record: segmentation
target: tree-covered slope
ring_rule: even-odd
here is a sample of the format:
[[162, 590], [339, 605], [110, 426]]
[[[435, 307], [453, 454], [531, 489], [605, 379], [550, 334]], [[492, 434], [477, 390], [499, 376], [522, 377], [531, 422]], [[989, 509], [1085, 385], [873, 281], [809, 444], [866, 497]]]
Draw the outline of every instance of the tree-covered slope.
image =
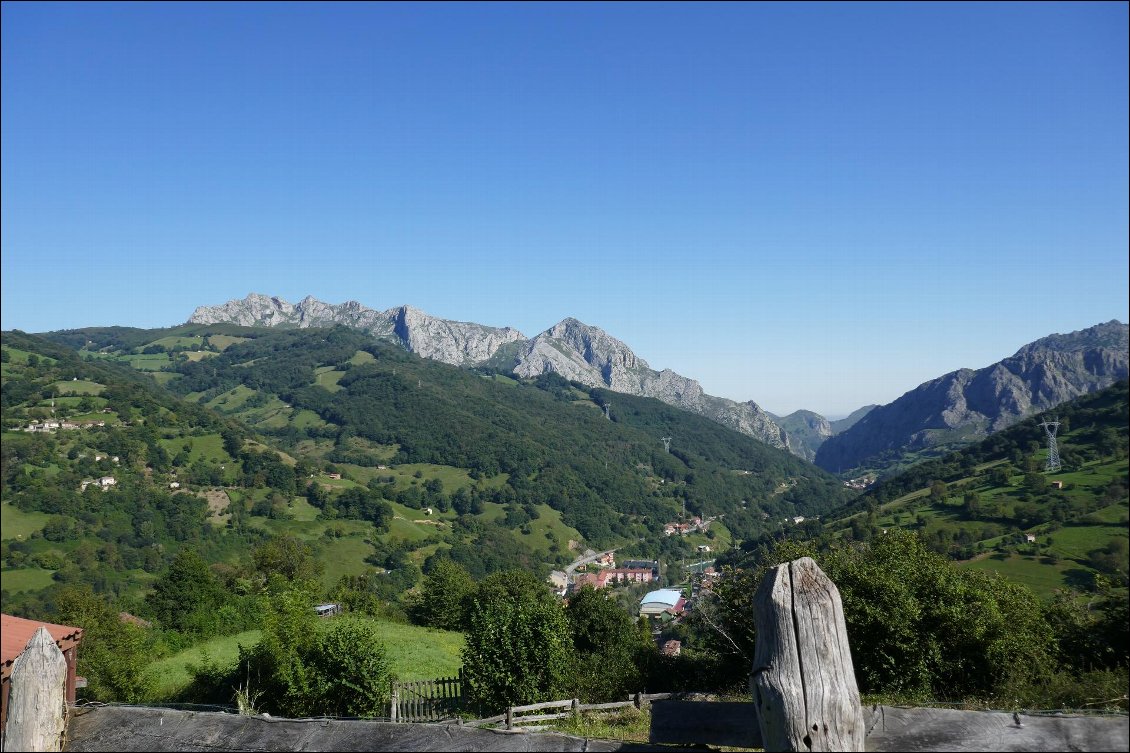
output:
[[[168, 388], [200, 402], [212, 403], [248, 389], [258, 397], [241, 403], [233, 415], [250, 415], [266, 400], [278, 400], [277, 425], [258, 427], [295, 447], [310, 440], [324, 448], [327, 459], [359, 465], [430, 463], [465, 468], [475, 477], [505, 477], [500, 490], [505, 501], [523, 505], [546, 503], [594, 544], [653, 536], [687, 504], [687, 511], [702, 515], [727, 514], [726, 526], [745, 538], [763, 528], [763, 513], [773, 519], [800, 509], [809, 514], [825, 512], [845, 500], [845, 492], [832, 477], [782, 451], [655, 400], [578, 387], [551, 373], [525, 383], [493, 374], [480, 374], [420, 358], [345, 328], [330, 330], [268, 331], [199, 362], [181, 363]], [[597, 405], [613, 402], [609, 421]], [[673, 437], [670, 453], [660, 443], [663, 436]]]
[[[891, 526], [919, 530], [930, 548], [983, 569], [996, 569], [1047, 594], [1062, 587], [1093, 588], [1104, 577], [1124, 586], [1127, 582], [1128, 518], [1128, 424], [1130, 420], [1130, 385], [1124, 380], [1106, 389], [1059, 405], [1054, 411], [1028, 418], [971, 446], [936, 459], [925, 461], [882, 481], [827, 523], [828, 530], [848, 539], [866, 539]], [[1054, 415], [1059, 421], [1057, 444], [1063, 468], [1055, 472], [1046, 472], [1047, 436], [1040, 422]]]

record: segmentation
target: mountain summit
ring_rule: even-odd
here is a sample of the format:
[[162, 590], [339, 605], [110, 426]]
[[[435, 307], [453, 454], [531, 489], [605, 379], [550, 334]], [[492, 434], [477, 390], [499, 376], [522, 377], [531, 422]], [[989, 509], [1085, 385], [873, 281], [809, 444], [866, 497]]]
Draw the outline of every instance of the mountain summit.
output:
[[406, 305], [382, 311], [369, 308], [355, 301], [349, 301], [337, 305], [324, 303], [309, 295], [296, 305], [279, 298], [253, 293], [242, 300], [234, 300], [219, 306], [202, 306], [197, 308], [187, 323], [210, 324], [220, 322], [228, 322], [244, 326], [281, 327], [323, 327], [337, 324], [367, 332], [378, 338], [397, 342], [408, 350], [422, 356], [454, 365], [469, 366], [481, 364], [491, 357], [503, 344], [526, 340], [523, 334], [509, 327], [499, 328], [433, 317], [419, 309]]
[[625, 344], [598, 328], [569, 317], [531, 339], [511, 327], [498, 328], [437, 318], [407, 305], [379, 312], [354, 301], [333, 305], [308, 296], [296, 305], [276, 297], [252, 293], [242, 300], [234, 300], [222, 305], [197, 307], [187, 323], [207, 324], [227, 322], [245, 326], [286, 327], [319, 327], [340, 324], [398, 344], [421, 356], [458, 366], [488, 365], [511, 370], [518, 376], [528, 378], [551, 372], [591, 387], [601, 387], [627, 394], [656, 398], [671, 405], [703, 416], [779, 448], [790, 449], [787, 434], [753, 400], [742, 403], [705, 394], [698, 382], [669, 370], [655, 371]]
[[827, 439], [818, 449], [815, 462], [823, 468], [836, 473], [875, 463], [895, 461], [905, 453], [955, 442], [967, 442], [1008, 427], [1028, 415], [1049, 409], [1063, 402], [1106, 387], [1127, 376], [1130, 357], [1130, 326], [1114, 320], [1076, 332], [1048, 336], [1020, 348], [1013, 356], [979, 370], [960, 369], [923, 384], [889, 404], [875, 408], [847, 430]]

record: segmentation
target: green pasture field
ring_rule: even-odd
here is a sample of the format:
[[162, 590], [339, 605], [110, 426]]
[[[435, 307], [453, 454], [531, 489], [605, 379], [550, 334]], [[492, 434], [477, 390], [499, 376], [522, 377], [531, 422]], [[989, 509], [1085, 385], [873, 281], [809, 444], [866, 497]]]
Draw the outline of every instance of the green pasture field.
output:
[[294, 517], [294, 521], [303, 521], [308, 522], [315, 521], [320, 510], [312, 505], [303, 497], [297, 497], [292, 500], [288, 510]]
[[331, 478], [325, 475], [317, 475], [314, 480], [327, 487], [339, 490], [360, 487], [361, 485], [347, 478], [337, 479]]
[[193, 362], [204, 360], [206, 358], [218, 355], [216, 352], [210, 351], [186, 351], [182, 353], [187, 359], [188, 361]]
[[199, 666], [206, 656], [212, 661], [221, 665], [233, 663], [238, 659], [239, 644], [249, 647], [257, 644], [261, 638], [261, 630], [251, 630], [228, 636], [217, 637], [150, 664], [145, 672], [155, 683], [155, 700], [170, 700], [191, 681], [191, 675], [188, 669], [189, 664]]
[[552, 508], [545, 504], [540, 504], [535, 507], [539, 513], [539, 517], [529, 523], [531, 533], [527, 535], [516, 529], [512, 532], [522, 543], [528, 546], [548, 561], [552, 558], [549, 549], [552, 541], [547, 537], [547, 533], [553, 533], [561, 551], [565, 551], [569, 540], [582, 541], [583, 537], [573, 528], [565, 524], [561, 519], [561, 512]]
[[1063, 561], [1053, 564], [1043, 562], [1037, 557], [1012, 553], [1004, 560], [987, 557], [967, 562], [958, 563], [958, 567], [999, 573], [1011, 581], [1027, 586], [1043, 598], [1051, 598], [1057, 589], [1065, 589], [1070, 587], [1066, 575], [1067, 571], [1080, 569], [1078, 564], [1071, 561]]
[[314, 383], [320, 386], [331, 392], [335, 392], [343, 389], [337, 384], [346, 373], [345, 371], [337, 370], [330, 366], [326, 367], [320, 367], [315, 370], [316, 375]]
[[365, 542], [363, 536], [357, 534], [334, 539], [322, 538], [319, 558], [325, 566], [321, 580], [323, 586], [330, 588], [336, 585], [343, 576], [357, 576], [373, 568], [363, 560], [373, 552], [373, 547]]
[[446, 542], [440, 542], [427, 545], [414, 550], [408, 553], [409, 560], [421, 568], [429, 556], [441, 549], [450, 549], [451, 545]]
[[207, 344], [215, 348], [220, 351], [226, 350], [230, 346], [244, 342], [246, 342], [249, 338], [218, 334], [213, 334], [207, 336]]
[[380, 535], [382, 539], [391, 540], [399, 540], [411, 543], [418, 543], [427, 538], [429, 534], [437, 531], [439, 527], [414, 522], [410, 520], [395, 517], [390, 521], [388, 533]]
[[105, 386], [99, 383], [85, 380], [65, 380], [56, 382], [52, 386], [58, 395], [63, 396], [76, 395], [80, 396], [91, 395], [98, 395], [105, 390]]
[[14, 507], [5, 500], [0, 507], [0, 538], [7, 539], [27, 539], [32, 533], [42, 529], [52, 516], [46, 513], [38, 512], [25, 512]]
[[13, 593], [42, 590], [53, 583], [53, 571], [35, 567], [36, 568], [4, 569], [0, 574], [0, 589]]
[[1085, 521], [1092, 522], [1114, 524], [1120, 525], [1126, 528], [1130, 514], [1130, 506], [1125, 500], [1100, 509], [1086, 516]]
[[[464, 634], [362, 617], [361, 618], [378, 626], [393, 673], [399, 680], [422, 680], [455, 676], [462, 664], [461, 654], [464, 644]], [[169, 657], [152, 662], [146, 671], [156, 684], [156, 700], [170, 700], [187, 685], [191, 678], [186, 665], [200, 665], [205, 654], [218, 665], [229, 665], [237, 661], [239, 644], [249, 647], [258, 643], [261, 638], [261, 631], [254, 630], [213, 639]], [[331, 625], [334, 617], [323, 621], [323, 626]]]
[[221, 412], [229, 413], [238, 410], [246, 401], [257, 393], [244, 385], [241, 384], [229, 391], [222, 393], [204, 404], [207, 406]]
[[[29, 357], [32, 353], [24, 350], [3, 345], [2, 349], [8, 353], [12, 364], [26, 364]], [[40, 363], [52, 364], [56, 363], [56, 359], [51, 357], [38, 355]]]
[[107, 400], [101, 397], [88, 395], [79, 396], [75, 395], [72, 396], [63, 396], [41, 400], [37, 404], [38, 407], [50, 407], [53, 401], [56, 407], [76, 408], [85, 400], [91, 405], [97, 408], [102, 408], [107, 404]]
[[1090, 551], [1105, 546], [1114, 537], [1127, 537], [1127, 530], [1125, 526], [1098, 525], [1073, 525], [1069, 524], [1058, 530], [1050, 532], [1046, 535], [1054, 542], [1046, 549], [1063, 557], [1081, 560], [1085, 559]]
[[370, 352], [358, 350], [349, 360], [348, 362], [354, 366], [358, 366], [369, 363], [375, 363], [376, 359]]
[[156, 354], [147, 354], [125, 355], [118, 357], [122, 360], [127, 362], [135, 369], [142, 371], [160, 371], [171, 364], [171, 360], [166, 352]]
[[202, 336], [178, 336], [172, 335], [157, 339], [143, 346], [156, 345], [167, 348], [185, 347], [186, 348], [196, 348], [204, 345], [204, 340]]
[[308, 409], [301, 409], [290, 416], [290, 424], [300, 429], [322, 428], [328, 425], [318, 414]]
[[159, 444], [172, 456], [177, 455], [185, 444], [190, 445], [188, 464], [190, 465], [198, 460], [211, 461], [216, 461], [222, 464], [231, 464], [233, 461], [223, 448], [223, 438], [217, 433], [212, 433], [199, 436], [187, 436], [168, 439], [158, 439]]
[[150, 376], [161, 386], [165, 386], [174, 380], [181, 377], [180, 374], [173, 372], [167, 372], [160, 371], [156, 372], [152, 372]]

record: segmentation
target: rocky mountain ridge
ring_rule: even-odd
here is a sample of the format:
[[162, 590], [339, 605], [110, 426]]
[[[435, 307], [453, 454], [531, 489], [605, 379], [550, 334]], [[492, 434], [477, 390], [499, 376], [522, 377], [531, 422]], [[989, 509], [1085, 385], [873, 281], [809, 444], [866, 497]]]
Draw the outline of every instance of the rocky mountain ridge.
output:
[[528, 378], [551, 372], [582, 384], [645, 397], [651, 397], [711, 419], [737, 431], [783, 449], [791, 449], [787, 433], [753, 401], [740, 402], [705, 394], [698, 382], [666, 369], [656, 372], [624, 343], [593, 326], [568, 318], [530, 339], [511, 327], [499, 328], [438, 318], [406, 305], [379, 312], [354, 301], [330, 305], [308, 296], [295, 305], [276, 297], [252, 293], [243, 300], [234, 300], [220, 306], [199, 306], [187, 322], [198, 324], [225, 322], [246, 326], [289, 327], [318, 327], [338, 324], [358, 329], [381, 339], [392, 341], [423, 357], [458, 366], [490, 365], [511, 370], [518, 376]]
[[947, 443], [973, 441], [1009, 426], [1028, 415], [1054, 407], [1063, 402], [1104, 388], [1128, 376], [1130, 356], [1130, 327], [1115, 320], [1076, 332], [1051, 335], [1021, 347], [1013, 356], [981, 369], [960, 369], [923, 384], [889, 404], [874, 409], [848, 429], [826, 440], [817, 451], [815, 462], [827, 471], [844, 472], [866, 465], [891, 462], [903, 454]]

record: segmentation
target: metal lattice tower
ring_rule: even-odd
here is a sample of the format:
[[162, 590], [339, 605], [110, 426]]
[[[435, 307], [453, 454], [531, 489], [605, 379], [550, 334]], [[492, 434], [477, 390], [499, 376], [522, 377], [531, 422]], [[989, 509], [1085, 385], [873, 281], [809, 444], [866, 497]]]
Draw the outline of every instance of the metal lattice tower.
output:
[[1050, 419], [1045, 418], [1040, 426], [1044, 428], [1048, 438], [1048, 455], [1045, 467], [1046, 472], [1060, 471], [1061, 466], [1057, 444], [1056, 433], [1060, 424], [1055, 416]]
[[663, 442], [664, 446], [666, 452], [669, 452], [670, 444], [672, 437], [662, 437], [661, 440]]

